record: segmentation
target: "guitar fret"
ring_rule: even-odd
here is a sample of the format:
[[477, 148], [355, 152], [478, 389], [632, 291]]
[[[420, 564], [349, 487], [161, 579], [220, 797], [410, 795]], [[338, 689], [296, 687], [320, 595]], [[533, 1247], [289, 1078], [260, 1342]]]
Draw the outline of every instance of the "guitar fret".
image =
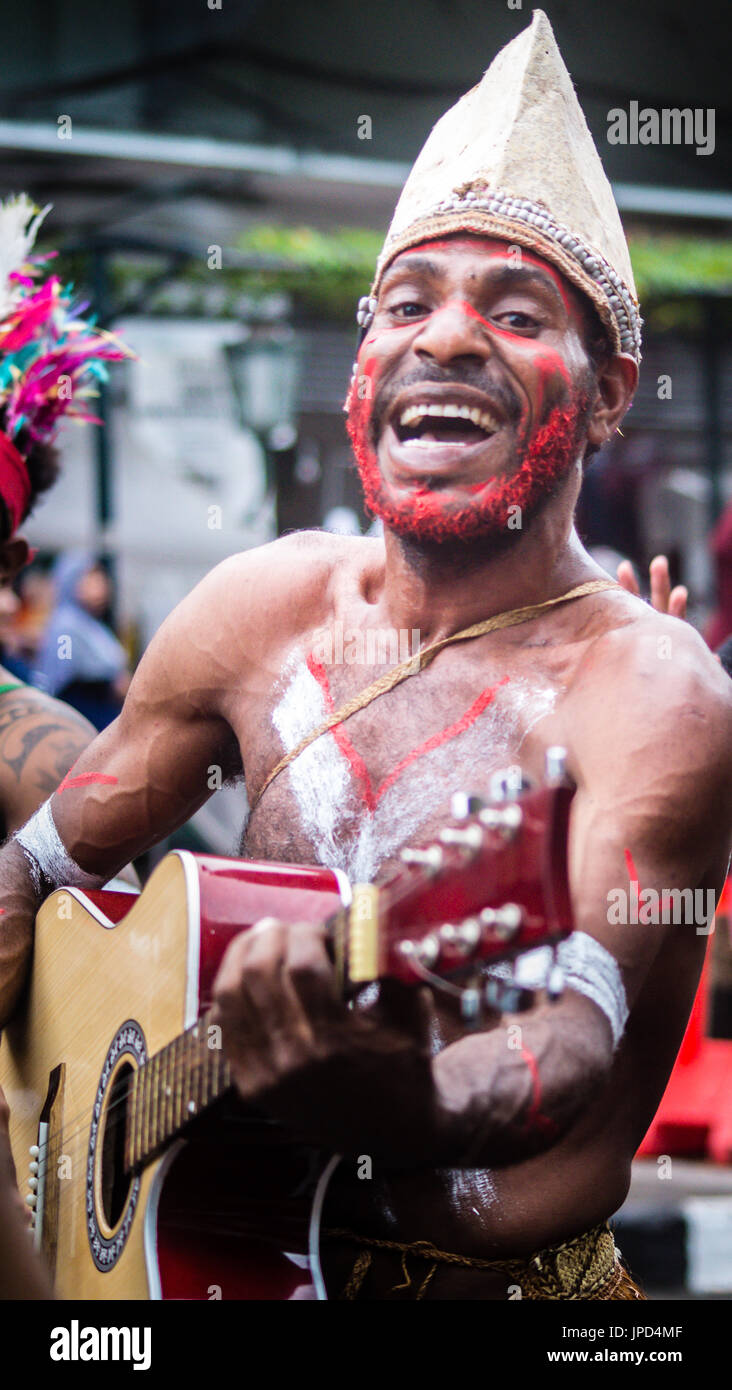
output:
[[200, 1113], [204, 1109], [203, 1060], [200, 1043], [200, 1029], [202, 1025], [200, 1023], [192, 1040], [194, 1055], [195, 1079], [195, 1086], [193, 1098], [196, 1105], [196, 1113]]
[[149, 1081], [151, 1058], [148, 1058], [141, 1070], [141, 1082], [139, 1100], [139, 1106], [138, 1129], [139, 1133], [138, 1146], [138, 1161], [142, 1160], [146, 1151], [146, 1124], [147, 1102], [147, 1092]]
[[158, 1053], [152, 1109], [153, 1122], [152, 1129], [152, 1144], [154, 1149], [159, 1146], [164, 1130], [164, 1096], [161, 1090], [160, 1081], [160, 1055]]
[[162, 1101], [161, 1056], [159, 1052], [152, 1057], [149, 1065], [150, 1073], [148, 1080], [149, 1099], [147, 1107], [148, 1113], [146, 1139], [146, 1150], [148, 1154], [154, 1151], [157, 1141], [157, 1133], [158, 1111]]
[[164, 1089], [164, 1106], [162, 1118], [163, 1122], [163, 1137], [167, 1138], [174, 1131], [174, 1096], [173, 1092], [175, 1068], [174, 1059], [170, 1047], [166, 1047], [161, 1054], [163, 1060], [162, 1065], [162, 1081]]
[[142, 1129], [144, 1108], [143, 1103], [143, 1095], [147, 1064], [145, 1062], [138, 1070], [135, 1102], [136, 1106], [135, 1123], [135, 1144], [134, 1161], [138, 1165], [142, 1157]]
[[136, 1111], [136, 1095], [138, 1072], [133, 1073], [132, 1083], [128, 1095], [125, 1120], [125, 1133], [124, 1156], [125, 1168], [128, 1172], [133, 1164], [134, 1144], [134, 1131]]
[[190, 1056], [190, 1100], [194, 1108], [190, 1113], [197, 1115], [202, 1111], [201, 1058], [200, 1034], [201, 1026], [200, 1021], [196, 1026], [196, 1032], [191, 1032], [189, 1036]]
[[169, 1046], [169, 1065], [168, 1070], [170, 1094], [169, 1099], [169, 1121], [167, 1129], [168, 1138], [174, 1134], [179, 1127], [179, 1098], [180, 1076], [180, 1064], [178, 1050], [178, 1039], [174, 1039]]
[[194, 1065], [195, 1059], [192, 1047], [191, 1033], [188, 1031], [181, 1036], [182, 1066], [184, 1077], [184, 1082], [182, 1102], [182, 1123], [186, 1123], [192, 1117], [195, 1112], [191, 1110], [195, 1087], [195, 1072]]
[[167, 1049], [162, 1049], [157, 1055], [155, 1061], [154, 1096], [151, 1105], [152, 1116], [151, 1147], [153, 1151], [159, 1146], [161, 1133], [165, 1128], [165, 1091], [164, 1080], [167, 1064]]
[[180, 1129], [184, 1121], [185, 1113], [186, 1070], [185, 1047], [185, 1034], [175, 1039], [173, 1046], [173, 1050], [175, 1074], [175, 1128]]
[[153, 1099], [157, 1092], [158, 1071], [159, 1067], [158, 1056], [151, 1058], [147, 1080], [146, 1094], [145, 1139], [145, 1150], [147, 1154], [154, 1149], [154, 1134]]

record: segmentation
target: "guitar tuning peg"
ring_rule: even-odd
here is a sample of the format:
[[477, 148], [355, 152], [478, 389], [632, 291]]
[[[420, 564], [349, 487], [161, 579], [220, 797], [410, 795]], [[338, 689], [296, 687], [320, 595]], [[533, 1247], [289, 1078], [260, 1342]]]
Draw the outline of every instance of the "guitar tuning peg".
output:
[[442, 867], [443, 859], [443, 851], [439, 845], [432, 845], [425, 849], [413, 848], [408, 846], [401, 849], [398, 855], [402, 862], [408, 865], [417, 865], [436, 872]]
[[492, 802], [512, 801], [524, 791], [530, 789], [531, 783], [525, 776], [520, 765], [512, 765], [493, 774], [490, 780], [490, 798]]
[[517, 985], [514, 980], [509, 980], [494, 978], [488, 981], [484, 990], [484, 999], [489, 1008], [502, 1012], [515, 1013], [524, 1011], [531, 1007], [534, 1001], [534, 991]]
[[523, 818], [522, 807], [515, 802], [511, 802], [504, 807], [486, 807], [480, 814], [479, 818], [482, 824], [490, 830], [499, 832], [508, 840], [513, 839], [521, 826]]
[[479, 1022], [482, 1012], [482, 1002], [481, 991], [477, 987], [471, 986], [462, 990], [460, 997], [460, 1011], [463, 1022], [470, 1026], [475, 1026]]
[[451, 812], [453, 819], [460, 821], [466, 820], [479, 814], [481, 810], [485, 808], [486, 804], [485, 800], [477, 795], [458, 792], [453, 795], [451, 801]]
[[566, 770], [567, 750], [562, 746], [554, 745], [547, 748], [545, 755], [545, 779], [548, 784], [553, 785], [563, 782], [566, 778]]
[[484, 908], [480, 914], [480, 920], [483, 926], [490, 928], [499, 939], [505, 941], [511, 940], [519, 930], [522, 924], [524, 915], [522, 907], [518, 904], [509, 902], [498, 908]]
[[446, 827], [439, 832], [439, 839], [443, 844], [455, 845], [475, 852], [481, 848], [484, 837], [484, 832], [478, 824], [472, 824], [464, 828]]

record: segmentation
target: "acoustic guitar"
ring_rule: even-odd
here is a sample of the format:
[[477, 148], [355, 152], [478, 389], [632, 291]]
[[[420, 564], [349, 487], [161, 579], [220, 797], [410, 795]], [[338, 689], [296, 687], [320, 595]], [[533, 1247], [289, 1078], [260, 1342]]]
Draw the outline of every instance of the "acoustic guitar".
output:
[[49, 1266], [58, 1297], [78, 1299], [290, 1299], [327, 1297], [318, 1259], [319, 1221], [329, 1178], [339, 1159], [308, 1150], [238, 1099], [209, 1009], [216, 972], [229, 940], [264, 917], [326, 922], [335, 967], [345, 996], [386, 977], [459, 992], [465, 1016], [479, 1020], [481, 1005], [512, 1010], [527, 1002], [511, 983], [486, 975], [484, 965], [559, 940], [572, 929], [566, 851], [571, 789], [558, 777], [542, 786], [486, 803], [459, 797], [456, 818], [428, 844], [402, 850], [400, 869], [382, 883], [351, 886], [341, 873], [318, 867], [227, 859], [176, 851], [161, 861], [141, 894], [61, 888], [46, 900], [37, 917], [33, 966], [26, 997], [0, 1044], [0, 1079], [11, 1108], [11, 1141], [20, 1184], [26, 1184], [34, 1216], [33, 1239]]

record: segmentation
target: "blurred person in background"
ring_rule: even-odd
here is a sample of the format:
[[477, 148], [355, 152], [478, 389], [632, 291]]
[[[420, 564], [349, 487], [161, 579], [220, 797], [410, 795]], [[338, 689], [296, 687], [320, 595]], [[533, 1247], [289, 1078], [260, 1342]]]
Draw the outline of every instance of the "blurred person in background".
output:
[[53, 587], [49, 572], [33, 560], [17, 575], [11, 587], [7, 586], [3, 592], [2, 617], [0, 621], [0, 662], [23, 682], [31, 683], [36, 665], [40, 643], [53, 605]]
[[16, 625], [22, 602], [13, 584], [9, 582], [0, 587], [0, 661], [6, 672], [24, 682], [29, 682], [31, 675], [30, 668], [18, 650], [16, 644]]
[[[0, 204], [0, 599], [2, 638], [19, 605], [12, 584], [30, 559], [29, 545], [18, 532], [39, 498], [54, 484], [60, 468], [53, 444], [60, 421], [67, 415], [88, 419], [79, 397], [103, 369], [102, 358], [127, 355], [112, 339], [87, 324], [56, 276], [41, 277], [48, 257], [31, 254], [43, 215], [24, 194]], [[0, 831], [5, 836], [14, 832], [61, 781], [94, 735], [94, 727], [69, 707], [24, 683], [15, 670], [0, 665]]]
[[[24, 194], [0, 204], [0, 647], [4, 646], [22, 601], [13, 590], [14, 582], [31, 557], [29, 545], [18, 532], [39, 499], [55, 482], [60, 468], [52, 440], [65, 412], [88, 418], [75, 405], [78, 390], [88, 388], [90, 369], [97, 377], [102, 369], [101, 357], [123, 357], [127, 353], [81, 320], [55, 276], [38, 285], [36, 281], [45, 258], [30, 255], [42, 214]], [[14, 833], [62, 780], [95, 735], [95, 728], [75, 710], [17, 678], [23, 667], [10, 657], [12, 668], [0, 663], [0, 833], [3, 838]], [[0, 1298], [51, 1298], [47, 1273], [34, 1253], [27, 1231], [29, 1211], [16, 1187], [16, 1175], [8, 1137], [9, 1101], [0, 1089]], [[123, 877], [136, 884], [135, 873], [127, 868]], [[60, 384], [71, 384], [71, 390], [60, 391]]]
[[35, 680], [39, 687], [51, 695], [56, 695], [81, 713], [100, 731], [119, 715], [130, 680], [125, 650], [104, 619], [110, 608], [111, 588], [109, 575], [97, 558], [85, 551], [73, 551], [58, 558], [53, 571], [55, 603], [41, 643]]

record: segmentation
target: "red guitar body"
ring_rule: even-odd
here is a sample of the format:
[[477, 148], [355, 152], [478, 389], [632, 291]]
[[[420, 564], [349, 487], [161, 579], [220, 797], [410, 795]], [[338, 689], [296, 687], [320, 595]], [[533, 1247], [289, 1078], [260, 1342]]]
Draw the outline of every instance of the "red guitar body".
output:
[[[167, 1300], [283, 1300], [319, 1297], [311, 1273], [309, 1226], [314, 1192], [328, 1158], [278, 1139], [277, 1128], [252, 1117], [234, 1096], [227, 1096], [198, 1121], [194, 1131], [175, 1143], [162, 1163], [163, 1180], [157, 1203], [156, 1248], [159, 1290], [148, 1268], [152, 1295]], [[191, 899], [199, 898], [198, 949], [189, 950], [190, 983], [196, 990], [198, 1017], [211, 1005], [213, 980], [232, 937], [267, 915], [286, 921], [324, 921], [348, 902], [349, 888], [343, 876], [319, 867], [247, 862], [183, 853]], [[130, 907], [130, 894], [99, 892], [85, 894], [112, 922], [120, 921]], [[295, 1248], [287, 1254], [288, 1239]], [[198, 878], [197, 892], [190, 880]]]
[[[210, 1003], [216, 974], [230, 940], [265, 917], [326, 923], [339, 982], [346, 996], [385, 977], [451, 989], [469, 1001], [470, 1017], [479, 1006], [478, 967], [561, 939], [572, 928], [565, 853], [571, 788], [554, 783], [521, 795], [516, 802], [470, 806], [428, 846], [402, 850], [402, 868], [378, 885], [350, 885], [343, 875], [325, 868], [234, 860], [176, 852], [161, 861], [141, 894], [60, 889], [46, 900], [37, 916], [33, 972], [26, 1002], [0, 1041], [0, 1079], [11, 1108], [11, 1142], [21, 1185], [27, 1173], [37, 1247], [45, 1254], [59, 1298], [111, 1299], [284, 1300], [327, 1297], [317, 1256], [320, 1219], [328, 1182], [340, 1158], [298, 1145], [277, 1125], [238, 1100], [219, 1037], [211, 1039]], [[475, 983], [464, 995], [465, 975]]]

